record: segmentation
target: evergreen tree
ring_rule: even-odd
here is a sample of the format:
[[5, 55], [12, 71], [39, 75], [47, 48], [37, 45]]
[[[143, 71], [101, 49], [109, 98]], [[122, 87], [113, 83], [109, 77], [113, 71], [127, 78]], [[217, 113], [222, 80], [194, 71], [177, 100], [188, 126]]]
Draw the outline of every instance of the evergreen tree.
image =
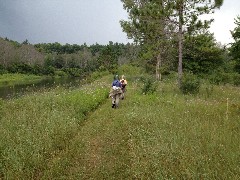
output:
[[170, 32], [176, 32], [178, 35], [178, 83], [181, 87], [182, 74], [183, 72], [182, 68], [183, 48], [183, 36], [185, 32], [191, 33], [196, 32], [197, 29], [202, 28], [207, 28], [211, 20], [203, 22], [197, 19], [200, 15], [214, 12], [214, 9], [219, 7], [223, 4], [223, 0], [171, 0], [173, 1], [165, 0], [140, 0], [136, 1], [132, 0], [122, 0], [124, 7], [129, 14], [129, 21], [121, 21], [121, 25], [124, 31], [127, 33], [128, 37], [133, 39], [138, 44], [147, 46], [147, 53], [153, 56], [157, 59], [156, 68], [156, 75], [162, 60], [161, 60], [163, 55], [165, 51], [174, 46], [171, 41], [174, 41], [175, 35]]
[[201, 34], [193, 36], [186, 36], [184, 42], [185, 45], [183, 51], [183, 66], [186, 71], [189, 71], [195, 74], [210, 74], [216, 71], [219, 67], [223, 65], [224, 61], [223, 56], [224, 58], [224, 49], [219, 47], [216, 42], [214, 38], [213, 34], [207, 33], [203, 34]]
[[230, 53], [232, 57], [233, 57], [236, 62], [235, 69], [239, 74], [240, 72], [240, 16], [237, 16], [237, 18], [235, 18], [235, 23], [237, 26], [232, 32], [231, 30], [232, 36], [235, 42], [231, 44], [233, 45], [231, 47], [230, 49]]
[[148, 62], [147, 64], [151, 66], [153, 62], [155, 64], [156, 78], [161, 80], [160, 68], [162, 64], [164, 54], [166, 51], [169, 41], [169, 33], [168, 29], [166, 25], [166, 18], [169, 12], [169, 8], [165, 5], [167, 0], [156, 0], [148, 1], [142, 0], [138, 1], [126, 0], [122, 0], [124, 7], [127, 11], [129, 13], [129, 17], [130, 21], [122, 21], [120, 22], [123, 29], [127, 34], [129, 38], [132, 38], [137, 45], [141, 45], [144, 50], [147, 52], [143, 54], [144, 59]]
[[200, 15], [205, 14], [213, 13], [215, 8], [219, 8], [223, 3], [223, 0], [176, 0], [172, 1], [170, 6], [174, 7], [173, 8], [173, 14], [175, 15], [170, 18], [175, 22], [177, 22], [178, 30], [178, 59], [179, 57], [178, 66], [178, 84], [180, 88], [181, 86], [182, 77], [183, 71], [182, 67], [183, 51], [183, 36], [185, 32], [187, 32], [191, 33], [200, 28], [207, 28], [212, 20], [208, 21], [205, 20], [204, 22], [198, 19]]

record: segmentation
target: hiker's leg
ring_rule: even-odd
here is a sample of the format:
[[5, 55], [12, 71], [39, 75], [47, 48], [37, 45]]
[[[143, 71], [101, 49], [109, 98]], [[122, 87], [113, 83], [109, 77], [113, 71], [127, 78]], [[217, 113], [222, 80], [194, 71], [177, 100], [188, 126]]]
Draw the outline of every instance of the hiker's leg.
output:
[[113, 109], [115, 105], [115, 101], [116, 95], [114, 95], [110, 98], [112, 98], [112, 107]]
[[122, 93], [120, 97], [120, 99], [122, 99], [123, 101], [124, 97], [124, 93]]
[[126, 98], [125, 97], [126, 87], [123, 88], [122, 99]]
[[116, 95], [113, 95], [112, 98], [112, 104], [115, 104]]
[[115, 99], [115, 104], [117, 108], [119, 104], [119, 99], [121, 94], [116, 94]]

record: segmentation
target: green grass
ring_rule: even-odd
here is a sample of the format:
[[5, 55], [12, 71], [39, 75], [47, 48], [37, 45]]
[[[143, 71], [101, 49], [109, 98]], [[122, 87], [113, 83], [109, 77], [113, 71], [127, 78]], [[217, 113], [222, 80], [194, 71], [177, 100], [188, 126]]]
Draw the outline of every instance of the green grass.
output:
[[7, 74], [0, 75], [0, 86], [12, 85], [21, 84], [33, 83], [39, 81], [43, 79], [43, 77], [35, 75], [18, 74], [9, 74], [11, 73]]
[[[238, 139], [240, 134], [240, 112], [239, 105], [240, 99], [239, 88], [224, 86], [220, 87], [214, 86], [211, 98], [206, 99], [206, 93], [203, 86], [200, 96], [184, 96], [176, 89], [175, 84], [169, 83], [163, 83], [159, 85], [159, 90], [156, 94], [148, 95], [141, 95], [140, 85], [132, 82], [129, 85], [127, 95], [125, 100], [121, 102], [120, 108], [116, 110], [111, 109], [110, 104], [110, 100], [91, 115], [67, 148], [49, 164], [48, 171], [43, 173], [43, 178], [51, 178], [56, 177], [64, 179], [239, 179], [240, 175], [240, 143]], [[227, 106], [227, 97], [228, 99], [228, 109]]]
[[[3, 104], [0, 131], [5, 140], [0, 140], [0, 146], [1, 174], [3, 178], [10, 179], [120, 179], [240, 179], [240, 173], [240, 89], [232, 86], [212, 86], [206, 83], [202, 86], [198, 95], [182, 95], [173, 81], [161, 82], [155, 94], [145, 95], [141, 94], [142, 84], [124, 71], [129, 80], [125, 100], [121, 101], [119, 109], [111, 109], [111, 99], [105, 99], [111, 83], [110, 77], [101, 80], [95, 84], [83, 86], [83, 89], [70, 92], [56, 90], [36, 96], [31, 96], [17, 100], [13, 100]], [[94, 113], [86, 113], [95, 109]], [[98, 106], [93, 102], [98, 101]]]
[[14, 100], [6, 101], [1, 101], [0, 111], [1, 115], [0, 120], [0, 132], [1, 136], [0, 141], [0, 178], [9, 179], [34, 179], [40, 176], [42, 172], [46, 169], [47, 162], [54, 158], [60, 152], [67, 147], [69, 140], [74, 137], [86, 116], [90, 112], [97, 108], [107, 97], [109, 88], [103, 82], [96, 81], [96, 82], [75, 90], [66, 90], [60, 88], [47, 92], [38, 93]]

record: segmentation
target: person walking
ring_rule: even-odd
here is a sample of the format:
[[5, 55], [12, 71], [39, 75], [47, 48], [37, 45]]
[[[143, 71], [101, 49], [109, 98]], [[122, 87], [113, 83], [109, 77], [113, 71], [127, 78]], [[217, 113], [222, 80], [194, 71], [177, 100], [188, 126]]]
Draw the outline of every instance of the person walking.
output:
[[122, 88], [122, 92], [121, 99], [124, 99], [125, 97], [125, 95], [127, 83], [127, 82], [126, 78], [123, 74], [120, 81], [121, 82]]
[[109, 95], [112, 99], [112, 108], [118, 108], [119, 104], [119, 100], [121, 95], [122, 95], [122, 85], [120, 81], [119, 80], [119, 76], [117, 75], [114, 76], [114, 81], [112, 83], [111, 89]]

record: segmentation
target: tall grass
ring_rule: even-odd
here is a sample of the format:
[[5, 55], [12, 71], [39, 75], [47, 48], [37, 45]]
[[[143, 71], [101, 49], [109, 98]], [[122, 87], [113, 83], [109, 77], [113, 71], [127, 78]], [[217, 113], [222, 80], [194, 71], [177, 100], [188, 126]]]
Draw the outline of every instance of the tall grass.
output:
[[205, 89], [208, 85], [204, 83], [198, 95], [184, 95], [176, 88], [176, 84], [170, 81], [160, 83], [157, 92], [149, 95], [143, 95], [141, 91], [142, 84], [131, 81], [128, 84], [128, 89], [125, 100], [121, 101], [119, 109], [113, 110], [110, 106], [110, 102], [103, 105], [90, 116], [75, 138], [71, 140], [69, 147], [56, 159], [51, 164], [48, 169], [43, 175], [44, 178], [51, 178], [55, 177], [65, 179], [240, 179], [240, 143], [239, 139], [240, 131], [240, 99], [239, 88], [228, 86], [213, 86], [212, 94], [208, 95]]
[[35, 75], [18, 74], [13, 74], [7, 73], [9, 74], [4, 74], [0, 75], [0, 86], [21, 84], [34, 83], [34, 82], [42, 80], [44, 77], [39, 76]]
[[67, 147], [69, 141], [77, 132], [81, 124], [88, 113], [99, 106], [107, 97], [109, 88], [102, 82], [99, 81], [94, 83], [83, 86], [81, 89], [72, 90], [68, 90], [57, 88], [54, 90], [47, 92], [38, 93], [14, 100], [6, 101], [2, 101], [1, 105], [0, 132], [1, 136], [0, 141], [0, 178], [9, 179], [37, 179], [46, 168], [48, 161], [58, 155], [58, 153]]
[[[217, 86], [203, 83], [198, 94], [194, 95], [183, 95], [177, 87], [176, 82], [169, 80], [159, 83], [155, 93], [143, 95], [142, 90], [143, 84], [137, 79], [145, 74], [123, 72], [128, 81], [126, 97], [120, 104], [118, 109], [111, 109], [111, 101], [98, 105], [105, 100], [108, 91], [108, 87], [112, 78], [101, 79], [101, 83], [85, 85], [83, 89], [69, 92], [59, 89], [36, 96], [31, 96], [7, 102], [2, 105], [2, 112], [0, 132], [3, 137], [0, 141], [0, 173], [2, 178], [11, 179], [145, 179], [240, 179], [240, 97], [239, 88], [230, 86]], [[98, 108], [94, 112], [87, 114], [93, 108]], [[132, 71], [132, 67], [127, 67]], [[88, 118], [83, 121], [84, 117]]]

